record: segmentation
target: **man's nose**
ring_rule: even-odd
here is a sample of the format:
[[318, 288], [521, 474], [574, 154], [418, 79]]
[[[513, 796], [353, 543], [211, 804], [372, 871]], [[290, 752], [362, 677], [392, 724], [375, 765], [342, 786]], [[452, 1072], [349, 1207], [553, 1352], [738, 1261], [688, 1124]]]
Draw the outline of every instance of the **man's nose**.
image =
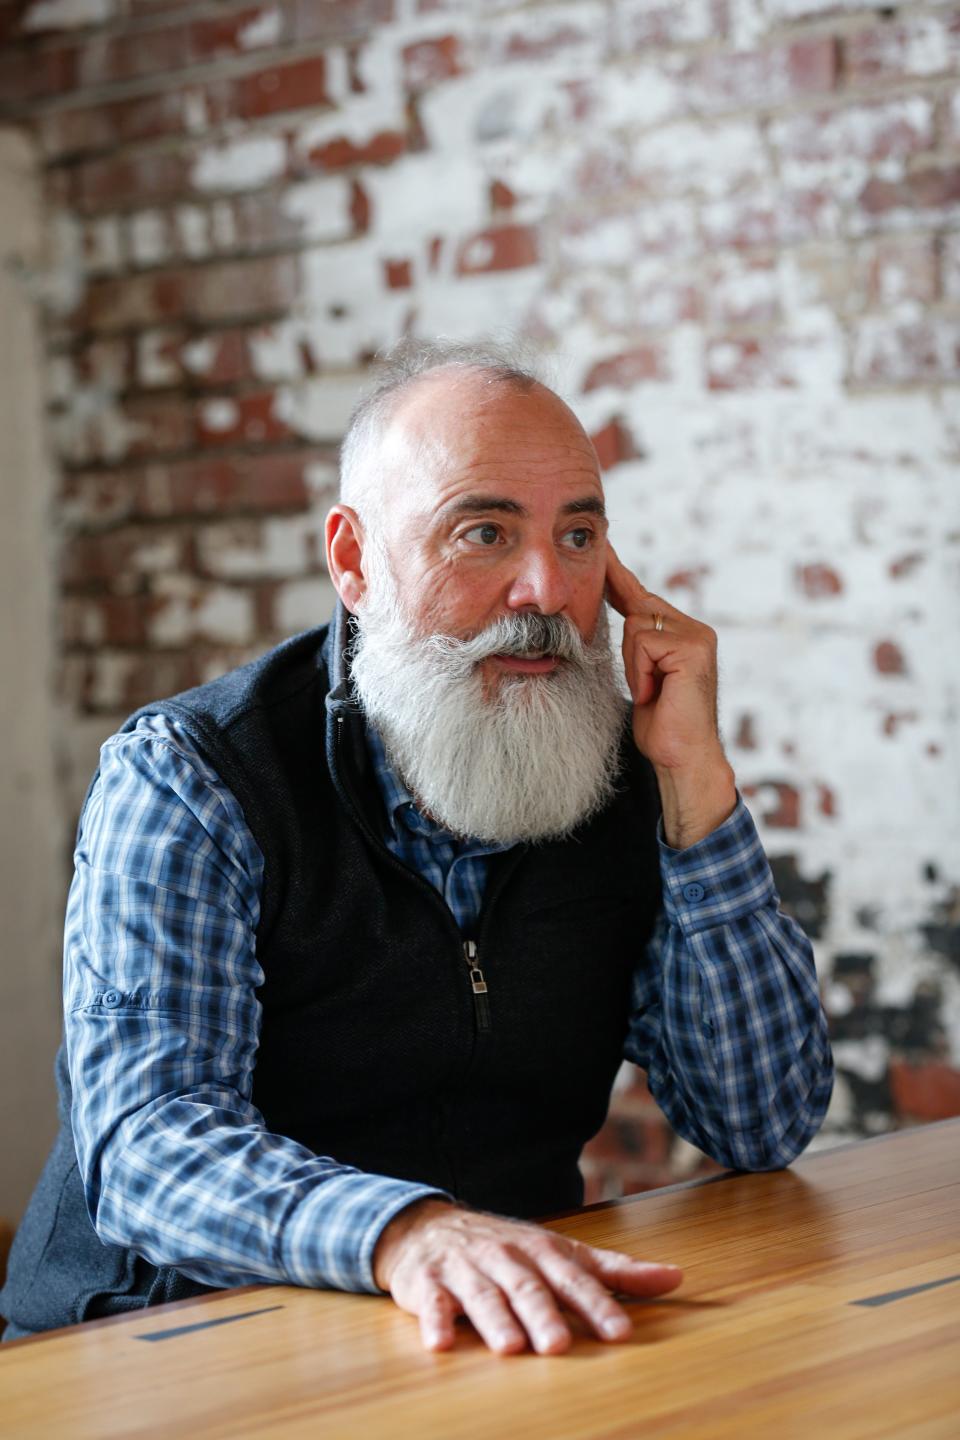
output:
[[556, 614], [561, 612], [568, 603], [570, 596], [569, 580], [561, 558], [552, 545], [533, 548], [524, 551], [509, 588], [507, 602], [510, 608], [517, 611], [537, 611], [543, 614]]

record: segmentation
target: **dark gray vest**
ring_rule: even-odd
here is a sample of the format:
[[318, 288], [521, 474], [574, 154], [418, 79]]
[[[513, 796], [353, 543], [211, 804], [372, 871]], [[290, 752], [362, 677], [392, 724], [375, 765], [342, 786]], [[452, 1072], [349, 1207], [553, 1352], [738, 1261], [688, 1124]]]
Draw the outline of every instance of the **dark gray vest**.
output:
[[[345, 619], [340, 610], [333, 627], [297, 636], [247, 667], [137, 713], [162, 713], [183, 726], [236, 796], [266, 861], [256, 946], [265, 977], [253, 1098], [269, 1129], [361, 1169], [436, 1185], [479, 1207], [523, 1217], [578, 1206], [583, 1192], [577, 1164], [582, 1145], [602, 1125], [627, 1026], [631, 971], [640, 958], [659, 905], [658, 796], [653, 773], [625, 734], [623, 782], [613, 803], [564, 842], [519, 847], [493, 860], [475, 942], [488, 987], [488, 1012], [478, 1013], [460, 933], [441, 896], [385, 849], [383, 804], [367, 756], [362, 719], [350, 703], [342, 659]], [[16, 1240], [0, 1308], [22, 1334], [197, 1292], [204, 1288], [173, 1270], [157, 1269], [126, 1248], [101, 1243], [88, 1218], [69, 1127], [70, 1083], [61, 1055], [58, 1068], [63, 1126]]]

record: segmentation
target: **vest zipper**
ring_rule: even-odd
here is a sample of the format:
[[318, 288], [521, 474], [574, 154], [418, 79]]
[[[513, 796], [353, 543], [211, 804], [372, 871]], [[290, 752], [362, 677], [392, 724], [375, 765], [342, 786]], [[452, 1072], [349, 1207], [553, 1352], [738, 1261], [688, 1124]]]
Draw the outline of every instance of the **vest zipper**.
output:
[[463, 952], [468, 968], [473, 995], [478, 1030], [483, 1032], [490, 1030], [490, 1011], [488, 997], [488, 988], [482, 970], [479, 966], [476, 942], [470, 939], [463, 941]]

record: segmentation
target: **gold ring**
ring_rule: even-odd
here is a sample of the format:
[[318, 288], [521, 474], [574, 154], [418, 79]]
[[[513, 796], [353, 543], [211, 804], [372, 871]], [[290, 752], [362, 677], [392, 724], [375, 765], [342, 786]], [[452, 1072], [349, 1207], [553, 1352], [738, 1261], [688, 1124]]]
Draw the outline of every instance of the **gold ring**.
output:
[[664, 627], [664, 618], [662, 614], [658, 612], [656, 612], [653, 617], [655, 632], [662, 632]]

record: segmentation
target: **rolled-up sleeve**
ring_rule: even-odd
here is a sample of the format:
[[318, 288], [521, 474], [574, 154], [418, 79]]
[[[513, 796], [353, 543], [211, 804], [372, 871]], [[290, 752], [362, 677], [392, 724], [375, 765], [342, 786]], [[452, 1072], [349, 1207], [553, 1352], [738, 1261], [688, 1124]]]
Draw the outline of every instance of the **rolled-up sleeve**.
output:
[[73, 1132], [91, 1220], [102, 1240], [130, 1247], [155, 1265], [175, 1267], [204, 1284], [229, 1286], [264, 1280], [376, 1292], [371, 1259], [381, 1231], [397, 1213], [417, 1199], [440, 1191], [352, 1169], [269, 1130], [250, 1098], [262, 1013], [255, 993], [264, 978], [255, 953], [263, 859], [235, 798], [185, 738], [159, 717], [149, 717], [103, 746], [100, 774], [81, 821], [65, 936], [65, 1032], [73, 1092]]
[[833, 1065], [810, 941], [797, 924], [780, 911], [772, 874], [749, 812], [741, 799], [727, 821], [700, 843], [680, 852], [660, 841], [663, 913], [635, 977], [631, 1022], [625, 1054], [647, 1071], [650, 1090], [675, 1130], [724, 1165], [747, 1170], [775, 1169], [790, 1163], [805, 1147], [821, 1125], [832, 1091]]

